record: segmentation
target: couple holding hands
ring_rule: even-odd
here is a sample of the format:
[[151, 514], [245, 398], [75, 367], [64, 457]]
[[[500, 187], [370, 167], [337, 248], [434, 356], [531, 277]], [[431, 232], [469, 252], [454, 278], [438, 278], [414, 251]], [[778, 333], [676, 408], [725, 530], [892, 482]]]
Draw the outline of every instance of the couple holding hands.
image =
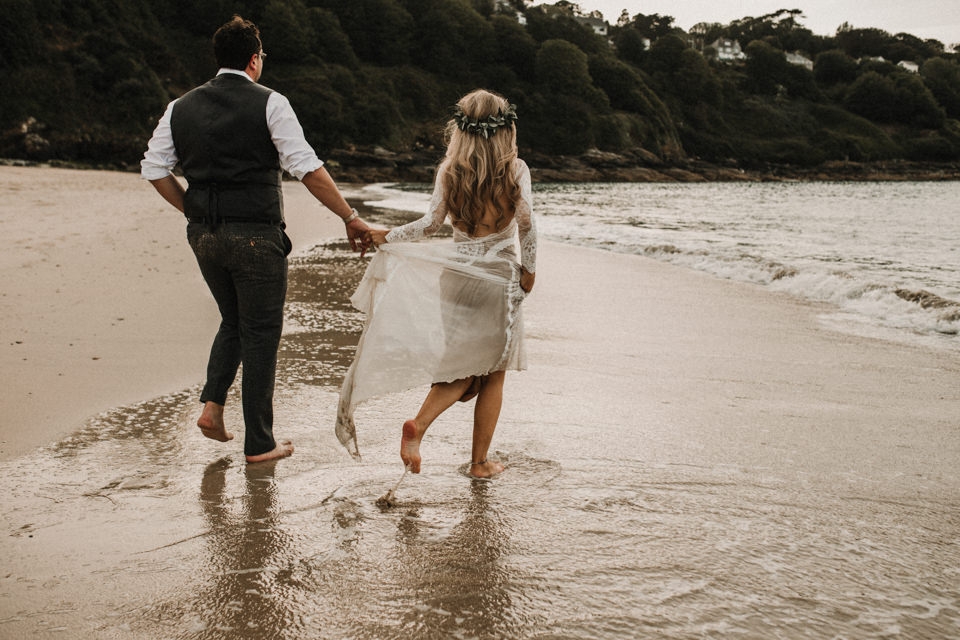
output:
[[[150, 181], [164, 199], [187, 216], [187, 236], [203, 276], [219, 308], [222, 319], [210, 352], [198, 426], [206, 437], [225, 442], [234, 438], [223, 422], [224, 405], [241, 363], [245, 453], [248, 464], [291, 456], [294, 444], [273, 437], [273, 393], [287, 282], [287, 256], [292, 248], [283, 227], [281, 180], [283, 170], [297, 178], [328, 209], [343, 219], [352, 248], [364, 252], [373, 245], [378, 247], [351, 302], [367, 316], [354, 360], [342, 384], [335, 428], [338, 439], [355, 458], [359, 457], [353, 413], [360, 402], [420, 385], [431, 385], [416, 416], [402, 423], [400, 457], [409, 471], [420, 473], [420, 442], [431, 423], [454, 402], [476, 399], [469, 475], [486, 479], [504, 470], [501, 463], [487, 457], [501, 408], [505, 371], [525, 369], [521, 302], [534, 285], [537, 236], [531, 205], [531, 173], [517, 154], [515, 109], [501, 95], [480, 89], [461, 97], [446, 127], [446, 153], [437, 170], [429, 209], [423, 218], [391, 230], [371, 228], [351, 208], [307, 141], [287, 98], [258, 84], [266, 58], [257, 26], [235, 15], [212, 38], [219, 74], [168, 105], [155, 130], [141, 165], [141, 176]], [[453, 228], [453, 242], [415, 242], [436, 233], [447, 220]], [[178, 163], [188, 184], [186, 190], [172, 173]]]

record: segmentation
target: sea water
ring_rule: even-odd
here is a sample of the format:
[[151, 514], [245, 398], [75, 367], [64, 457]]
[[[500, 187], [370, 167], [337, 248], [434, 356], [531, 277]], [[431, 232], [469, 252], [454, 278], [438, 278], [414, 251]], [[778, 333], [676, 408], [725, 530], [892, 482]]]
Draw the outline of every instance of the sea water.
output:
[[[728, 183], [676, 183], [534, 184], [534, 206], [543, 239], [641, 255], [705, 271], [721, 277], [752, 282], [806, 299], [829, 303], [835, 311], [823, 320], [840, 329], [892, 339], [923, 343], [937, 349], [960, 350], [960, 204], [960, 182], [800, 182]], [[423, 185], [378, 185], [365, 188], [367, 204], [382, 210], [425, 212], [430, 197]]]

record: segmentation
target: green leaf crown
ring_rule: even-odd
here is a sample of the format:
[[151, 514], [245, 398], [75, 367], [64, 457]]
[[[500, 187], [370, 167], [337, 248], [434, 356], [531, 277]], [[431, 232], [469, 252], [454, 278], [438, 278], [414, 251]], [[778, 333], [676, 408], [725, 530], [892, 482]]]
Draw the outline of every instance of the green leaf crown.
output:
[[465, 115], [461, 107], [457, 106], [453, 115], [454, 122], [461, 131], [487, 139], [496, 133], [498, 129], [511, 126], [517, 120], [516, 105], [509, 104], [506, 110], [500, 109], [496, 114], [492, 114], [484, 118], [471, 118]]

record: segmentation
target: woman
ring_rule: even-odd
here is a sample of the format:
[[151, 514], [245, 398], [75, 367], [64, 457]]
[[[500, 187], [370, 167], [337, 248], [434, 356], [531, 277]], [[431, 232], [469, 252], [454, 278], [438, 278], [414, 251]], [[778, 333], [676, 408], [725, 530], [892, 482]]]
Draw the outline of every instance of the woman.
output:
[[[520, 304], [535, 281], [536, 231], [531, 206], [531, 181], [527, 165], [517, 157], [515, 110], [501, 95], [479, 89], [461, 98], [446, 129], [447, 152], [437, 171], [429, 212], [423, 218], [391, 230], [370, 230], [368, 239], [379, 248], [351, 301], [368, 316], [355, 359], [343, 383], [336, 434], [355, 457], [359, 457], [352, 411], [362, 400], [429, 382], [432, 386], [417, 415], [403, 424], [400, 455], [411, 472], [420, 473], [420, 442], [432, 422], [456, 401], [476, 397], [470, 475], [486, 479], [504, 470], [502, 464], [487, 457], [501, 407], [505, 370], [525, 370]], [[411, 243], [437, 232], [448, 218], [453, 228], [453, 243]], [[516, 246], [519, 239], [519, 265]]]

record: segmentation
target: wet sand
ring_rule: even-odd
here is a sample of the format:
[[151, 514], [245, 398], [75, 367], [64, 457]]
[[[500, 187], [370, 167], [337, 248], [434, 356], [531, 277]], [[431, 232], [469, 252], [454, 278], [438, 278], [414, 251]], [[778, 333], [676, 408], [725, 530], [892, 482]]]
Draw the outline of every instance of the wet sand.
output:
[[[4, 257], [4, 281], [59, 273], [53, 264], [71, 265], [68, 283], [84, 281], [80, 268], [118, 253], [136, 268], [98, 267], [126, 284], [67, 299], [74, 323], [40, 334], [24, 319], [18, 330], [56, 355], [74, 326], [88, 321], [97, 351], [50, 361], [103, 393], [77, 391], [93, 408], [49, 408], [60, 419], [32, 430], [30, 443], [0, 463], [3, 502], [0, 585], [0, 637], [148, 638], [643, 637], [953, 637], [960, 629], [957, 532], [960, 528], [960, 362], [949, 354], [835, 332], [820, 321], [827, 308], [642, 258], [542, 243], [536, 292], [524, 303], [530, 370], [508, 376], [503, 414], [492, 446], [508, 470], [493, 482], [470, 481], [464, 473], [469, 454], [470, 406], [456, 405], [433, 426], [422, 444], [423, 474], [403, 479], [393, 509], [379, 508], [375, 500], [400, 479], [399, 426], [417, 408], [425, 389], [364, 404], [356, 413], [363, 463], [354, 463], [333, 437], [336, 384], [347, 366], [363, 320], [345, 303], [364, 266], [336, 242], [294, 259], [277, 391], [277, 436], [293, 438], [298, 453], [276, 464], [244, 466], [241, 437], [226, 445], [203, 439], [193, 426], [207, 340], [216, 324], [182, 236], [182, 227], [145, 184], [110, 174], [62, 174], [39, 170], [51, 193], [12, 195], [4, 172], [4, 231], [21, 258]], [[100, 253], [59, 253], [71, 237], [61, 221], [90, 179], [129, 194], [128, 210], [140, 215]], [[36, 218], [50, 207], [41, 239], [9, 222], [11, 197]], [[47, 291], [24, 308], [48, 323], [60, 292], [39, 280], [32, 291]], [[23, 396], [4, 396], [5, 411], [39, 390], [10, 375]], [[147, 216], [175, 228], [155, 248]], [[190, 328], [190, 338], [164, 333], [167, 323]], [[238, 402], [232, 397], [226, 419], [239, 426]], [[18, 372], [47, 384], [25, 361]], [[134, 288], [137, 269], [151, 286]], [[123, 387], [136, 370], [137, 385]]]

